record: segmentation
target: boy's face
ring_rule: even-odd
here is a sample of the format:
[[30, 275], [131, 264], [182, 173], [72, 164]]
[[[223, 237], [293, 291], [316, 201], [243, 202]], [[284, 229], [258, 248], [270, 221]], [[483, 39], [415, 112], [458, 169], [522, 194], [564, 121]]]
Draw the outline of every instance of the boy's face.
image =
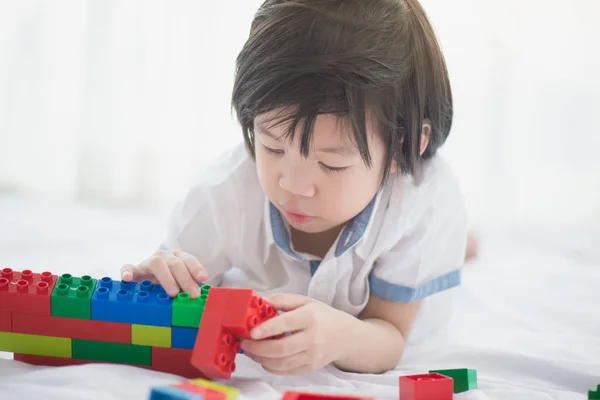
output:
[[300, 152], [300, 141], [302, 134], [302, 124], [298, 124], [293, 143], [286, 139], [287, 125], [270, 123], [275, 113], [267, 113], [257, 117], [254, 123], [256, 158], [259, 179], [264, 191], [269, 199], [291, 226], [297, 230], [308, 233], [322, 232], [338, 227], [347, 222], [363, 210], [373, 198], [379, 188], [383, 174], [385, 159], [385, 149], [380, 137], [371, 128], [367, 119], [367, 128], [369, 135], [369, 147], [373, 166], [367, 167], [360, 155], [357, 147], [352, 142], [353, 135], [351, 126], [347, 123], [340, 123], [337, 115], [328, 114], [320, 115], [316, 120], [309, 155], [305, 159]]

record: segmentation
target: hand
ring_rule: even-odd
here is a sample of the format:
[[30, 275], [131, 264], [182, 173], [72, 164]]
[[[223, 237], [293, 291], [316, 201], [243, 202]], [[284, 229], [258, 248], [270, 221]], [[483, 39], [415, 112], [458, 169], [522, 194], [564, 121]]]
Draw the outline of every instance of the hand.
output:
[[[284, 294], [270, 297], [266, 300], [277, 310], [287, 311], [262, 323], [250, 332], [252, 339], [243, 340], [241, 344], [244, 354], [262, 365], [265, 370], [275, 374], [287, 375], [308, 373], [316, 370], [344, 356], [347, 351], [351, 351], [350, 347], [343, 339], [354, 318], [350, 315], [311, 298], [299, 295]], [[282, 334], [288, 334], [279, 339], [267, 339]]]
[[191, 298], [197, 298], [200, 294], [200, 290], [197, 283], [204, 281], [207, 277], [207, 273], [198, 260], [193, 256], [187, 253], [180, 251], [158, 251], [138, 265], [126, 264], [121, 269], [121, 279], [126, 282], [133, 281], [151, 280], [152, 282], [161, 284], [171, 297], [177, 296], [181, 288], [189, 294]]

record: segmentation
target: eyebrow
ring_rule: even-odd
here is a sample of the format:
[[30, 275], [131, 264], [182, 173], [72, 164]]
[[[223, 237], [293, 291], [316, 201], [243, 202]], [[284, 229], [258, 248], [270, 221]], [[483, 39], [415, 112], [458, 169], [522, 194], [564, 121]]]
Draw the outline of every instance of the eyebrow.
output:
[[[350, 156], [355, 154], [356, 152], [353, 150], [343, 146], [328, 146], [330, 147], [325, 147], [317, 149], [314, 151], [321, 153], [336, 154], [346, 156]], [[259, 131], [259, 134], [263, 134], [272, 138], [275, 140], [279, 141], [283, 134], [278, 137], [265, 126], [263, 124], [257, 123], [256, 126], [256, 130]]]

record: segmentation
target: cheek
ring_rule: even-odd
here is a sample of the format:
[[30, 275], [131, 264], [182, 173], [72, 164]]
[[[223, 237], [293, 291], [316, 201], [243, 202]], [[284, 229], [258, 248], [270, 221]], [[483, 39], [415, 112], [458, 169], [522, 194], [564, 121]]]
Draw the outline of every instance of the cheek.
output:
[[277, 184], [276, 180], [277, 180], [276, 176], [277, 174], [276, 169], [271, 157], [262, 153], [260, 149], [256, 149], [256, 162], [257, 172], [259, 179], [261, 185], [266, 193], [270, 193], [273, 189], [273, 185]]
[[323, 203], [327, 213], [333, 220], [342, 221], [349, 219], [364, 209], [376, 193], [379, 187], [376, 174], [371, 171], [361, 171], [358, 173], [349, 174], [346, 176], [332, 179], [330, 183], [322, 186], [322, 193], [327, 200]]

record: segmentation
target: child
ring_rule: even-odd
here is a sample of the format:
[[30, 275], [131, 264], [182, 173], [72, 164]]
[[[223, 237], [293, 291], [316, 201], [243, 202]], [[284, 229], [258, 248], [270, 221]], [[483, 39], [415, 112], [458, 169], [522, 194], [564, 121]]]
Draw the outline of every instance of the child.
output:
[[[140, 264], [122, 267], [122, 280], [155, 279], [174, 297], [181, 289], [197, 297], [199, 282], [231, 287], [251, 287], [263, 295], [281, 293], [268, 299], [282, 314], [259, 325], [242, 345], [245, 354], [274, 374], [305, 374], [331, 363], [343, 370], [377, 374], [396, 367], [419, 314], [431, 314], [436, 325], [445, 300], [437, 293], [458, 285], [466, 251], [467, 221], [464, 200], [453, 173], [436, 152], [449, 135], [453, 115], [451, 89], [443, 56], [425, 13], [416, 0], [266, 0], [256, 14], [249, 37], [239, 55], [232, 102], [243, 131], [244, 143], [222, 157], [191, 191], [181, 206], [174, 212], [163, 248]], [[286, 332], [292, 333], [278, 339], [259, 340]]]

